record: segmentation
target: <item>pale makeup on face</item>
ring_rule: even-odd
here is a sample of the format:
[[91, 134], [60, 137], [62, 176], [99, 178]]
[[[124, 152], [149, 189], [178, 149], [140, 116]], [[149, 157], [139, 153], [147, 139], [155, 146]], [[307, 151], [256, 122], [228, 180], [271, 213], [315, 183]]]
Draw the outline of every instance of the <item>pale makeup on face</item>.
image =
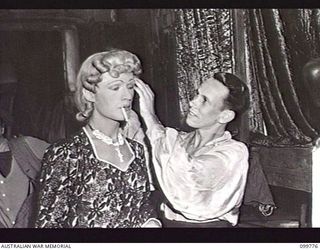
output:
[[96, 112], [105, 117], [107, 117], [113, 120], [121, 121], [127, 119], [123, 113], [122, 108], [127, 112], [130, 111], [133, 97], [134, 95], [134, 84], [135, 86], [134, 75], [131, 73], [124, 73], [120, 74], [119, 78], [115, 78], [111, 77], [107, 72], [103, 76], [103, 80], [97, 86], [97, 91], [95, 95], [95, 102]]
[[[116, 80], [114, 81], [109, 83], [110, 86], [108, 87], [111, 88], [113, 90], [118, 90], [120, 88], [121, 84], [125, 84], [127, 83], [121, 80]], [[129, 120], [128, 114], [127, 113], [129, 110], [123, 107], [122, 106], [121, 110], [125, 121], [128, 122]], [[127, 84], [127, 88], [131, 89], [135, 88], [134, 87], [135, 82], [134, 79], [131, 79]], [[131, 107], [130, 108], [131, 110]]]
[[118, 89], [122, 86], [120, 85], [126, 84], [128, 89], [133, 89], [135, 84], [134, 78], [131, 79], [127, 81], [121, 80], [122, 79], [117, 79], [113, 81], [109, 82], [102, 82], [102, 84], [105, 83], [108, 87], [109, 89], [114, 90], [120, 90]]
[[[130, 111], [134, 94], [134, 86], [135, 82], [133, 73], [122, 73], [118, 78], [114, 78], [109, 75], [109, 73], [105, 73], [101, 82], [97, 86], [96, 92], [93, 96], [95, 105], [95, 109], [90, 122], [93, 127], [108, 136], [116, 140], [117, 136], [113, 133], [120, 122], [128, 119], [125, 113]], [[123, 163], [121, 160], [118, 153], [112, 145], [106, 145], [104, 142], [92, 135], [94, 139], [93, 143], [96, 148], [96, 153], [100, 160], [111, 163], [124, 172], [127, 169], [134, 156], [127, 144], [125, 143], [117, 148], [123, 157]]]

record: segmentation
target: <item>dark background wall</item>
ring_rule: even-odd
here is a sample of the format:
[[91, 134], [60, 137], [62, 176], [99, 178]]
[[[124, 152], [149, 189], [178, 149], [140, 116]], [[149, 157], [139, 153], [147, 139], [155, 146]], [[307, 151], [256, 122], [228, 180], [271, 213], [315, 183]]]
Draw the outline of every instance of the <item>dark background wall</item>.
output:
[[[179, 118], [175, 74], [175, 65], [174, 38], [172, 30], [173, 16], [172, 10], [140, 9], [120, 9], [114, 10], [109, 9], [105, 10], [0, 10], [0, 33], [1, 37], [0, 62], [12, 64], [15, 69], [17, 80], [17, 90], [14, 97], [14, 110], [8, 110], [14, 118], [12, 126], [17, 133], [35, 136], [50, 141], [71, 133], [77, 128], [70, 112], [70, 102], [66, 102], [65, 97], [68, 91], [64, 61], [65, 55], [63, 40], [63, 28], [71, 26], [77, 31], [79, 44], [78, 48], [80, 63], [91, 54], [113, 47], [129, 50], [139, 56], [143, 65], [142, 79], [151, 85], [156, 94], [156, 108], [161, 121], [168, 126], [178, 126]], [[137, 100], [135, 100], [135, 108], [137, 109]]]

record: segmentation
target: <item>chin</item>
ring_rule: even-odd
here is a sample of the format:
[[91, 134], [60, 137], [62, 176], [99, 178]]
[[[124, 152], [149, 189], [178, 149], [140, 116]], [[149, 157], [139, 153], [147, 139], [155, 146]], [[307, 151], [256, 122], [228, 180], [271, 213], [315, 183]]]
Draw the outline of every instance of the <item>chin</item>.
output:
[[123, 119], [113, 119], [116, 121], [120, 123], [122, 123], [126, 121], [122, 118]]
[[110, 117], [110, 119], [116, 122], [117, 122], [121, 123], [125, 121], [123, 117], [113, 116], [114, 117]]
[[196, 128], [198, 127], [196, 122], [194, 121], [193, 120], [193, 119], [188, 116], [187, 115], [186, 122], [186, 123], [189, 127]]

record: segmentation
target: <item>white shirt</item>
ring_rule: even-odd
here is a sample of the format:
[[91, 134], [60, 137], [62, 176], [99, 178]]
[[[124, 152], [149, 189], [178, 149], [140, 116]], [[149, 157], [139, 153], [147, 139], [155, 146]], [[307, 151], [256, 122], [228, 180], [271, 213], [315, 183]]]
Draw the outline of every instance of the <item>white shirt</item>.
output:
[[230, 134], [227, 130], [223, 136], [209, 142], [201, 148], [195, 151], [192, 148], [194, 142], [195, 132], [187, 133], [183, 132], [179, 132], [171, 128], [164, 128], [162, 125], [158, 124], [151, 128], [147, 133], [151, 141], [153, 160], [156, 175], [162, 190], [174, 209], [179, 212], [173, 211], [170, 207], [165, 204], [160, 205], [167, 219], [179, 221], [184, 221], [198, 223], [221, 220], [225, 220], [229, 222], [233, 225], [237, 224], [239, 212], [239, 208], [242, 202], [248, 169], [248, 151], [246, 146], [242, 143], [232, 139]]

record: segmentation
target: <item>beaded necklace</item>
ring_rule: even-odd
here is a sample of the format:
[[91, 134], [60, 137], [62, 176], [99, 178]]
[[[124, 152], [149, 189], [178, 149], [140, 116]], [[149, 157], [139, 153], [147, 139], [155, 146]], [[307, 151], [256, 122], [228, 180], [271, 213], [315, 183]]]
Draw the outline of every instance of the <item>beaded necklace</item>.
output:
[[88, 124], [89, 128], [92, 130], [92, 134], [98, 139], [105, 143], [105, 144], [114, 146], [115, 151], [116, 151], [118, 156], [121, 163], [124, 162], [123, 155], [120, 150], [120, 146], [124, 144], [124, 139], [120, 132], [118, 134], [118, 140], [117, 142], [113, 142], [112, 138], [106, 135], [100, 131], [92, 127], [92, 125]]

